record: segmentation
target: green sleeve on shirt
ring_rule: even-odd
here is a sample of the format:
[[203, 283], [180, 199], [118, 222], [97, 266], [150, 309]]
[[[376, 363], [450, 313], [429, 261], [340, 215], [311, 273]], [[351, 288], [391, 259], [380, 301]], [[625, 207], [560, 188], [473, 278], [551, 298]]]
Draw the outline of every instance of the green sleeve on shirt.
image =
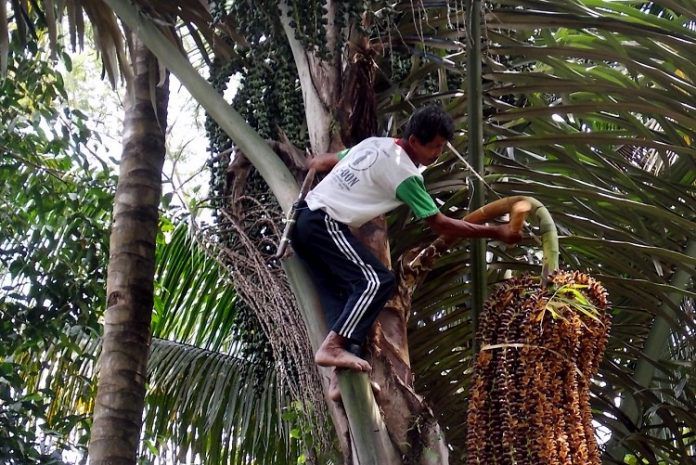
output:
[[396, 190], [396, 197], [409, 206], [417, 218], [422, 219], [437, 214], [439, 210], [431, 197], [426, 190], [422, 178], [418, 176], [411, 176], [400, 183]]
[[348, 153], [350, 149], [346, 148], [348, 149], [344, 149], [336, 153], [339, 160], [342, 160]]

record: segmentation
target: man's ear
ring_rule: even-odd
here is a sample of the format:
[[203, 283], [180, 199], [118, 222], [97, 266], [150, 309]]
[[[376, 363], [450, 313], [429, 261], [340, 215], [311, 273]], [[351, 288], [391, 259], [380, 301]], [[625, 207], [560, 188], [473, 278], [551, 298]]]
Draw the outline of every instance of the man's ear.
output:
[[420, 142], [420, 141], [415, 135], [411, 134], [410, 136], [409, 134], [408, 141], [409, 145], [414, 146], [417, 142], [419, 145], [423, 145]]

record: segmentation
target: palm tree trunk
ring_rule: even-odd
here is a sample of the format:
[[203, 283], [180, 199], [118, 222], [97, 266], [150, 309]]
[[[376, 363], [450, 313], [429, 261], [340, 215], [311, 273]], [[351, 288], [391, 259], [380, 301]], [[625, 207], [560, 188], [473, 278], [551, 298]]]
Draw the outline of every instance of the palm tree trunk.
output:
[[[328, 61], [318, 59], [314, 53], [308, 53], [295, 37], [295, 29], [289, 25], [291, 21], [288, 15], [288, 4], [283, 1], [278, 4], [283, 19], [282, 23], [296, 62], [304, 101], [307, 120], [315, 123], [308, 126], [310, 143], [313, 150], [317, 153], [340, 149], [340, 141], [336, 132], [331, 130], [333, 122], [332, 112], [337, 106], [339, 101], [341, 68], [339, 55]], [[327, 30], [327, 49], [334, 50], [340, 32], [330, 26]], [[336, 6], [334, 1], [327, 1], [326, 6], [330, 18], [335, 15]]]
[[[374, 398], [367, 375], [343, 371], [337, 375], [342, 398], [343, 415], [331, 412], [340, 439], [349, 439], [349, 445], [342, 444], [345, 463], [355, 465], [398, 465], [410, 463], [447, 465], [447, 453], [442, 433], [429, 408], [414, 391], [408, 355], [407, 332], [407, 316], [410, 302], [403, 308], [391, 300], [381, 313], [370, 337], [372, 355], [369, 360], [373, 368], [372, 379], [381, 386], [382, 392], [378, 399]], [[308, 128], [312, 145], [316, 153], [337, 148], [337, 133], [331, 130], [332, 114], [329, 110], [347, 99], [374, 99], [372, 82], [362, 82], [355, 95], [347, 96], [340, 83], [352, 89], [352, 83], [346, 80], [335, 63], [316, 60], [313, 54], [306, 52], [296, 39], [285, 8], [281, 7], [284, 28], [291, 47], [302, 85]], [[370, 221], [356, 232], [356, 237], [372, 251], [385, 265], [390, 266], [390, 255], [386, 221], [383, 217]], [[356, 123], [375, 128], [369, 120], [377, 115], [361, 114]], [[341, 32], [333, 28], [328, 28], [329, 49]], [[333, 2], [327, 2], [329, 24], [332, 24]], [[345, 422], [346, 416], [351, 434], [342, 435]], [[364, 136], [375, 134], [358, 130]], [[302, 300], [295, 284], [295, 295]], [[345, 453], [347, 448], [355, 452], [349, 455]], [[358, 37], [352, 37], [351, 41], [359, 42]], [[355, 66], [355, 60], [350, 59], [351, 66]], [[415, 424], [419, 429], [414, 434]], [[314, 337], [317, 331], [310, 331]]]
[[[439, 426], [412, 387], [412, 379], [408, 379], [379, 397], [389, 399], [393, 393], [397, 393], [396, 402], [391, 402], [388, 408], [396, 414], [381, 416], [365, 376], [354, 373], [342, 373], [339, 380], [345, 412], [340, 412], [332, 402], [330, 409], [342, 447], [346, 465], [400, 464], [399, 447], [407, 447], [410, 441], [404, 436], [416, 423], [420, 428], [425, 418], [428, 424], [416, 440], [420, 447], [406, 458], [413, 463], [437, 463], [441, 465], [448, 463], [445, 450], [441, 450], [444, 442]], [[287, 212], [297, 195], [298, 185], [287, 168], [270, 148], [192, 67], [180, 53], [172, 53], [170, 43], [128, 3], [122, 0], [105, 0], [138, 35], [182, 82], [196, 99], [244, 152], [268, 184], [283, 209]], [[313, 286], [295, 258], [291, 257], [284, 264], [295, 295], [303, 308], [310, 335], [315, 345], [325, 334], [321, 326], [310, 323], [323, 318]], [[328, 74], [325, 69], [321, 74], [322, 90], [315, 95], [308, 91], [303, 95], [314, 100], [314, 117], [307, 120], [310, 133], [315, 134], [313, 148], [317, 150], [335, 149], [336, 137], [328, 132], [322, 137], [320, 127], [330, 130], [328, 114], [319, 110], [329, 102], [339, 102], [337, 95], [331, 96], [331, 90], [337, 91], [339, 87], [334, 80], [327, 78]], [[405, 341], [405, 318], [393, 338], [399, 346], [407, 347]], [[321, 64], [295, 59], [301, 74], [313, 72], [309, 68]], [[382, 377], [391, 379], [392, 369], [388, 360], [379, 360]], [[346, 431], [345, 416], [351, 417], [350, 432]], [[393, 350], [397, 357], [402, 357], [406, 351]], [[352, 440], [357, 437], [365, 438], [365, 442]], [[410, 372], [406, 366], [404, 372]], [[359, 432], [371, 432], [364, 435]], [[355, 414], [346, 415], [348, 411]]]
[[99, 379], [89, 451], [90, 464], [135, 465], [141, 428], [145, 394], [145, 376], [151, 338], [150, 324], [153, 301], [156, 235], [158, 228], [158, 209], [162, 189], [161, 176], [165, 153], [165, 136], [168, 96], [168, 73], [161, 87], [156, 87], [159, 67], [155, 58], [140, 41], [134, 38], [133, 62], [134, 76], [127, 88], [125, 110], [123, 147], [118, 184], [114, 202], [113, 224], [110, 240], [110, 256], [107, 279], [107, 303], [102, 350], [99, 362]]
[[[339, 378], [339, 386], [342, 393], [343, 411], [330, 410], [344, 456], [345, 463], [366, 465], [373, 464], [396, 465], [400, 464], [397, 449], [392, 443], [388, 430], [376, 404], [366, 376], [353, 373], [340, 373]], [[341, 80], [340, 66], [338, 61], [329, 63], [319, 60], [311, 53], [307, 53], [296, 39], [294, 30], [290, 25], [286, 4], [281, 2], [281, 8], [284, 28], [291, 47], [302, 85], [308, 129], [313, 150], [318, 153], [337, 149], [341, 147], [337, 132], [331, 130], [332, 118], [331, 109], [336, 108], [340, 100]], [[329, 47], [332, 48], [340, 31], [329, 27]], [[335, 13], [335, 5], [330, 1], [327, 5], [330, 16]], [[382, 244], [378, 244], [377, 256], [384, 256]], [[345, 435], [343, 431], [347, 421], [350, 431]], [[369, 235], [360, 239], [364, 242], [372, 241]], [[333, 402], [329, 402], [330, 407], [334, 407]], [[322, 331], [321, 336], [325, 335], [327, 331]]]
[[[467, 101], [468, 109], [468, 148], [471, 165], [478, 175], [483, 176], [484, 165], [483, 144], [483, 106], [482, 83], [481, 44], [481, 2], [477, 0], [467, 1], [467, 81], [468, 97]], [[478, 318], [483, 306], [486, 296], [487, 282], [486, 243], [485, 239], [471, 239], [471, 263], [472, 297], [471, 308], [474, 333], [478, 325]], [[471, 178], [472, 191], [470, 205], [470, 211], [474, 211], [484, 205], [484, 184], [476, 175]], [[477, 352], [475, 339], [473, 354]]]

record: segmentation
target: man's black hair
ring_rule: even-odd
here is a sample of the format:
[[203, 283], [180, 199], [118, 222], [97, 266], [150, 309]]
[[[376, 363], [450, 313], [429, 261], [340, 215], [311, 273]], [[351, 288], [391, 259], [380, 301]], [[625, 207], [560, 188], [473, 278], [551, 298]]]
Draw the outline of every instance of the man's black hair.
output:
[[423, 144], [430, 142], [438, 135], [449, 141], [452, 140], [454, 132], [454, 124], [450, 115], [443, 110], [440, 106], [434, 105], [430, 105], [417, 110], [411, 117], [405, 126], [402, 137], [407, 140], [412, 134]]

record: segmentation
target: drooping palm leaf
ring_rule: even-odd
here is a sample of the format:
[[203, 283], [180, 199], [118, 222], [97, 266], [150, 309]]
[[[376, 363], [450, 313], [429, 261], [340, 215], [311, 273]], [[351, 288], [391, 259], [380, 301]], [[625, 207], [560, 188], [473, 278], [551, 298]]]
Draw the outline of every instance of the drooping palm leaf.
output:
[[157, 455], [164, 458], [168, 453], [180, 456], [194, 455], [207, 463], [242, 464], [258, 462], [279, 464], [294, 460], [296, 441], [290, 437], [290, 425], [280, 417], [287, 411], [292, 418], [294, 412], [289, 393], [279, 378], [269, 346], [255, 318], [236, 297], [234, 289], [227, 281], [224, 269], [210, 257], [193, 237], [185, 223], [165, 233], [166, 238], [158, 249], [157, 295], [152, 327], [154, 339], [148, 371], [150, 382], [148, 391], [145, 421], [146, 435], [162, 439], [160, 444], [168, 448], [175, 444], [174, 450], [159, 449]]
[[[100, 0], [88, 0], [84, 1], [68, 0], [60, 1], [44, 0], [40, 2], [11, 1], [9, 11], [5, 2], [0, 9], [0, 69], [2, 69], [8, 53], [8, 23], [13, 24], [24, 45], [31, 43], [30, 35], [35, 35], [36, 26], [47, 29], [51, 47], [55, 52], [57, 43], [65, 33], [73, 48], [84, 48], [84, 35], [87, 30], [91, 32], [94, 45], [101, 58], [104, 72], [114, 87], [120, 77], [130, 79], [131, 74], [126, 35], [115, 13]], [[188, 2], [183, 1], [171, 2], [137, 2], [172, 43], [174, 47], [183, 48], [182, 38], [190, 38], [203, 63], [210, 64], [209, 54], [211, 50], [225, 57], [235, 56], [235, 52], [226, 40], [219, 40], [221, 34], [234, 40], [237, 36], [231, 24], [215, 24], [211, 15], [208, 3], [204, 1]], [[84, 27], [87, 21], [92, 29]]]
[[148, 391], [145, 421], [146, 437], [157, 438], [157, 452], [148, 454], [152, 459], [159, 458], [193, 456], [207, 463], [234, 464], [271, 463], [291, 463], [295, 461], [290, 429], [281, 417], [281, 413], [292, 410], [292, 406], [274, 370], [269, 366], [263, 366], [238, 356], [215, 352], [179, 343], [156, 339], [153, 343], [149, 372], [152, 381]]

